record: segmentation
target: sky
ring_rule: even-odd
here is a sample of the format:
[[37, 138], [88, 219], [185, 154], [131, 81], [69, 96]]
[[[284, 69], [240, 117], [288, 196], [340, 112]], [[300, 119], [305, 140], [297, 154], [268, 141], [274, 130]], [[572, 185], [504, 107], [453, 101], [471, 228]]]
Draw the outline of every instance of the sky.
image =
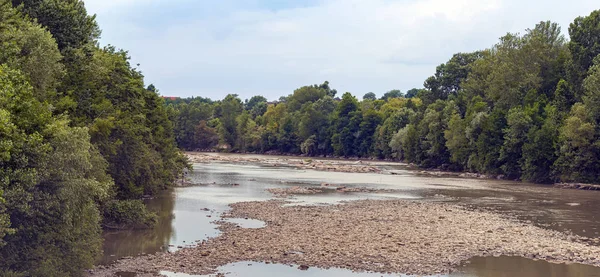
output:
[[447, 61], [454, 53], [474, 51], [491, 47], [506, 33], [523, 33], [540, 21], [550, 20], [559, 23], [568, 38], [568, 26], [576, 17], [588, 15], [599, 7], [595, 0], [347, 0], [84, 0], [89, 13], [95, 14], [102, 30], [101, 45], [112, 45], [129, 51], [132, 61], [144, 73], [146, 83], [156, 85], [161, 95], [182, 97], [197, 96], [220, 99], [231, 93], [246, 99], [260, 94], [271, 100], [293, 93], [295, 89], [305, 85], [319, 84], [326, 80], [339, 92], [350, 92], [359, 97], [368, 92], [374, 92], [379, 96], [392, 89], [408, 90], [412, 88], [421, 88], [425, 79], [435, 73], [436, 66]]

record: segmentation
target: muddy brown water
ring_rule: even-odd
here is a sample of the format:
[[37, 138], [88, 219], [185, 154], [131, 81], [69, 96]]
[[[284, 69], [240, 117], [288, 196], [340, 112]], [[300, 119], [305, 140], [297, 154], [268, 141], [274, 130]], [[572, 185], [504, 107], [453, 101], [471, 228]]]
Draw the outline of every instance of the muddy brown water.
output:
[[[373, 163], [385, 171], [393, 174], [348, 173], [301, 170], [288, 167], [273, 167], [249, 163], [239, 164], [217, 162], [209, 164], [195, 164], [193, 173], [188, 176], [191, 182], [200, 185], [173, 189], [145, 202], [149, 208], [159, 213], [159, 223], [153, 230], [142, 230], [111, 232], [105, 232], [104, 256], [99, 260], [98, 264], [108, 264], [120, 258], [164, 251], [173, 251], [196, 244], [196, 242], [220, 235], [213, 221], [219, 219], [222, 213], [228, 211], [228, 204], [244, 201], [259, 201], [274, 198], [266, 189], [299, 186], [318, 186], [322, 183], [341, 184], [350, 187], [363, 187], [399, 190], [393, 193], [328, 193], [295, 196], [291, 201], [296, 205], [327, 205], [351, 200], [372, 199], [413, 199], [421, 201], [442, 201], [477, 207], [482, 207], [517, 216], [521, 219], [543, 227], [593, 238], [600, 238], [600, 191], [565, 190], [544, 186], [517, 182], [449, 177], [433, 177], [409, 169], [406, 165], [389, 163]], [[454, 277], [555, 276], [577, 277], [582, 276], [600, 276], [600, 268], [575, 264], [564, 265], [513, 257], [473, 258], [455, 274], [449, 275]], [[222, 271], [230, 276], [402, 276], [361, 273], [352, 274], [348, 271], [335, 269], [326, 270], [314, 269], [303, 271], [288, 266], [254, 263], [239, 263], [223, 266]], [[260, 228], [262, 222], [239, 219], [232, 219], [242, 227]], [[168, 276], [190, 276], [186, 275], [176, 275], [164, 272]], [[122, 276], [136, 276], [129, 273], [122, 273]]]

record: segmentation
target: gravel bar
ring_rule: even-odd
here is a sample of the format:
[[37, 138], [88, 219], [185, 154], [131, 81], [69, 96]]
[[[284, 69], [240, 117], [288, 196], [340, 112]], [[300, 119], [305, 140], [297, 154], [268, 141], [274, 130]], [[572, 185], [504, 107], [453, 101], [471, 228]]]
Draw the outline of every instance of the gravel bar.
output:
[[243, 229], [234, 224], [221, 222], [222, 235], [199, 243], [196, 247], [182, 249], [173, 253], [161, 253], [121, 260], [109, 267], [100, 267], [90, 272], [90, 276], [113, 276], [117, 272], [137, 272], [139, 276], [156, 276], [160, 270], [193, 274], [213, 274], [219, 266], [242, 261], [266, 262], [324, 268], [343, 268], [359, 271], [423, 275], [444, 274], [454, 270], [468, 259], [478, 256], [518, 256], [560, 263], [578, 263], [600, 266], [600, 247], [585, 243], [586, 238], [541, 228], [492, 211], [474, 210], [456, 204], [402, 200], [365, 200], [327, 206], [283, 206], [287, 202], [280, 200], [259, 202], [244, 202], [231, 205], [232, 210], [223, 217], [258, 219], [267, 223], [266, 227], [258, 229]]

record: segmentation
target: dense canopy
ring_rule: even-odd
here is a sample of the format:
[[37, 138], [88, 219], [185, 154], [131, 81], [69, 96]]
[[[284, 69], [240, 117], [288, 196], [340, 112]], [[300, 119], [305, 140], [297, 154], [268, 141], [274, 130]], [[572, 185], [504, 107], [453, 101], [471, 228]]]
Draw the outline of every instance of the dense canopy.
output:
[[127, 53], [114, 47], [98, 48], [99, 29], [93, 16], [89, 16], [81, 0], [24, 0], [20, 1], [0, 1], [0, 146], [0, 276], [81, 276], [84, 268], [90, 268], [101, 252], [101, 226], [125, 228], [151, 226], [155, 217], [146, 210], [139, 199], [144, 195], [153, 194], [171, 185], [187, 164], [176, 146], [168, 111], [156, 91], [145, 88], [142, 74], [130, 65]]
[[399, 90], [385, 91], [380, 99], [374, 92], [365, 93], [361, 102], [348, 92], [337, 98], [329, 83], [302, 87], [270, 104], [261, 95], [244, 102], [235, 95], [228, 95], [224, 100], [214, 101], [203, 98], [190, 98], [167, 102], [176, 111], [175, 122], [176, 139], [179, 147], [191, 149], [268, 153], [272, 152], [309, 155], [395, 159], [399, 159], [425, 167], [467, 171], [535, 182], [600, 182], [600, 91], [600, 11], [594, 11], [588, 16], [577, 18], [569, 28], [570, 40], [565, 39], [558, 24], [547, 21], [541, 22], [523, 34], [508, 33], [490, 48], [470, 53], [458, 53], [436, 68], [435, 74], [424, 81], [424, 89], [413, 88], [404, 93]]
[[127, 52], [113, 46], [99, 47], [100, 28], [81, 0], [0, 0], [0, 276], [82, 276], [101, 252], [101, 228], [142, 228], [152, 226], [157, 217], [146, 210], [141, 200], [171, 186], [189, 164], [179, 149], [294, 154], [403, 160], [423, 167], [472, 172], [543, 183], [564, 182], [600, 182], [600, 10], [576, 19], [569, 27], [569, 40], [562, 34], [559, 25], [548, 21], [541, 22], [523, 34], [508, 33], [490, 48], [470, 53], [458, 53], [435, 69], [435, 74], [423, 82], [423, 88], [412, 88], [405, 93], [396, 89], [381, 93], [381, 97], [370, 91], [360, 100], [348, 92], [340, 94], [327, 82], [302, 87], [272, 103], [260, 95], [244, 101], [233, 93], [215, 101], [206, 98], [162, 99], [154, 85], [146, 85], [142, 73], [131, 65]]

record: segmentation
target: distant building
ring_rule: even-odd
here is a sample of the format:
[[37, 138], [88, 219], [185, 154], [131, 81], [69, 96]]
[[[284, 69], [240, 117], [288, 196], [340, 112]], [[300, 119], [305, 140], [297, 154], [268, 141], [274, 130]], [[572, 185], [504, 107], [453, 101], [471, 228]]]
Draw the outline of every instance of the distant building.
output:
[[166, 96], [160, 96], [164, 99], [166, 99], [174, 101], [180, 99], [180, 97]]

